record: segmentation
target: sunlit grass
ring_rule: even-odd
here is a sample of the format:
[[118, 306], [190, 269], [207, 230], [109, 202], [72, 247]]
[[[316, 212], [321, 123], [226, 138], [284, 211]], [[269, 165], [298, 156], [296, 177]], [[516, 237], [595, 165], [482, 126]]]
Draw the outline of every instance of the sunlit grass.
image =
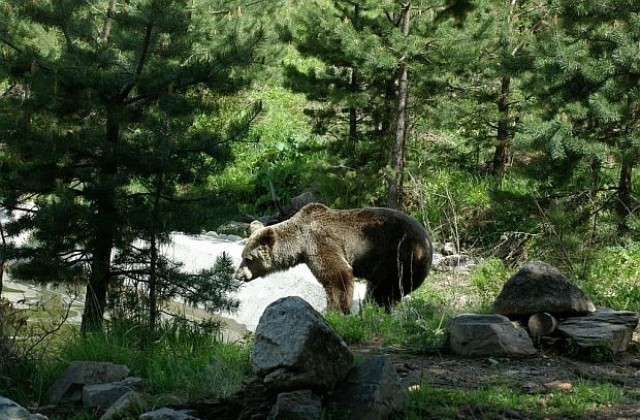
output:
[[437, 389], [427, 385], [415, 386], [408, 392], [408, 408], [405, 419], [444, 419], [477, 418], [489, 419], [496, 418], [512, 418], [514, 412], [526, 414], [526, 418], [536, 419], [553, 418], [584, 418], [589, 412], [609, 407], [615, 404], [629, 401], [624, 389], [608, 383], [595, 383], [582, 381], [574, 385], [572, 392], [552, 392], [541, 394], [528, 394], [513, 387], [501, 385], [475, 389]]

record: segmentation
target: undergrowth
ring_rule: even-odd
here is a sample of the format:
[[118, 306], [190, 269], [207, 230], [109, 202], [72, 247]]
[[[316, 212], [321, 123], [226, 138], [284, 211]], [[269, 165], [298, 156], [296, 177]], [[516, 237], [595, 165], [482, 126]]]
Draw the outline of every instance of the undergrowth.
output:
[[584, 381], [576, 384], [572, 392], [553, 392], [545, 394], [529, 394], [516, 388], [502, 385], [470, 390], [460, 389], [439, 389], [426, 385], [414, 386], [408, 394], [408, 408], [405, 419], [409, 420], [428, 419], [447, 419], [470, 418], [484, 419], [519, 418], [535, 419], [558, 418], [584, 418], [592, 411], [608, 407], [614, 404], [630, 401], [623, 389], [609, 383], [592, 383]]

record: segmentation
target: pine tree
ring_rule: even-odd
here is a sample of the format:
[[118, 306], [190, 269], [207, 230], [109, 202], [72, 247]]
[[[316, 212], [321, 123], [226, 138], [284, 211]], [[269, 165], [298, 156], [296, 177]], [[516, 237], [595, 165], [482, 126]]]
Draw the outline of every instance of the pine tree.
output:
[[[177, 221], [173, 206], [188, 203], [191, 190], [231, 159], [230, 145], [259, 111], [258, 106], [247, 110], [244, 116], [225, 130], [202, 122], [215, 117], [218, 97], [235, 93], [250, 81], [248, 70], [256, 63], [256, 51], [263, 32], [245, 27], [245, 21], [225, 2], [198, 2], [162, 0], [138, 0], [123, 3], [107, 0], [90, 2], [63, 1], [15, 3], [12, 9], [17, 19], [37, 28], [48, 39], [54, 39], [54, 48], [45, 51], [38, 42], [42, 38], [26, 39], [11, 31], [2, 41], [11, 47], [8, 79], [29, 89], [24, 98], [9, 98], [2, 103], [4, 116], [0, 125], [4, 153], [1, 171], [3, 206], [8, 209], [29, 208], [11, 227], [13, 233], [32, 231], [31, 246], [15, 250], [12, 256], [23, 263], [15, 274], [45, 282], [77, 281], [88, 276], [82, 332], [101, 329], [109, 287], [118, 276], [131, 274], [129, 256], [142, 263], [147, 280], [154, 277], [163, 262], [153, 254]], [[135, 238], [147, 241], [146, 249], [136, 249]]]
[[389, 191], [386, 204], [395, 207], [399, 205], [404, 165], [404, 142], [412, 126], [408, 121], [411, 105], [411, 75], [428, 48], [428, 35], [432, 33], [436, 11], [446, 10], [446, 2], [410, 2], [361, 0], [357, 1], [332, 1], [318, 0], [306, 5], [284, 32], [284, 39], [293, 43], [304, 56], [319, 60], [320, 64], [306, 73], [292, 66], [287, 69], [289, 82], [293, 89], [306, 93], [309, 99], [320, 105], [309, 111], [316, 125], [317, 132], [333, 139], [332, 146], [342, 160], [339, 164], [357, 169], [359, 178], [366, 178], [385, 171]]
[[570, 170], [582, 165], [590, 169], [593, 189], [603, 188], [606, 181], [600, 174], [611, 154], [619, 170], [616, 191], [617, 198], [615, 208], [620, 232], [626, 231], [628, 217], [635, 209], [631, 183], [632, 173], [640, 158], [639, 128], [640, 108], [640, 70], [638, 64], [640, 53], [640, 3], [631, 0], [590, 2], [581, 0], [557, 0], [551, 2], [553, 15], [552, 24], [540, 39], [536, 56], [536, 76], [532, 81], [531, 91], [536, 94], [543, 119], [541, 123], [530, 127], [525, 139], [548, 153], [569, 178], [573, 175]]
[[538, 0], [520, 1], [478, 1], [473, 2], [474, 10], [467, 14], [464, 22], [450, 21], [439, 28], [437, 49], [442, 77], [446, 82], [441, 109], [434, 112], [437, 121], [445, 128], [457, 132], [475, 149], [481, 152], [489, 151], [491, 155], [488, 159], [490, 172], [497, 174], [504, 173], [511, 159], [513, 139], [526, 106], [525, 94], [522, 88], [522, 79], [532, 70], [533, 60], [531, 51], [536, 41], [536, 33], [545, 25], [546, 3]]

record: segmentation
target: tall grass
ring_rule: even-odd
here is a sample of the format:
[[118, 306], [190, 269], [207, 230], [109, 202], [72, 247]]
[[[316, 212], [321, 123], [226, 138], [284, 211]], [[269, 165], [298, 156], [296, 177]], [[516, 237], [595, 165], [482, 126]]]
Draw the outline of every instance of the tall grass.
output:
[[46, 404], [47, 390], [68, 366], [70, 361], [99, 361], [125, 365], [131, 369], [131, 374], [143, 378], [146, 393], [176, 403], [227, 396], [236, 391], [249, 371], [249, 344], [223, 343], [215, 336], [186, 325], [167, 324], [162, 327], [159, 334], [152, 334], [140, 325], [124, 322], [115, 322], [105, 332], [88, 334], [84, 338], [76, 330], [67, 333], [56, 348], [49, 348], [45, 357], [37, 361], [27, 360], [14, 368], [11, 374], [28, 374], [29, 381], [13, 382], [13, 388], [0, 390], [0, 394], [27, 405]]
[[326, 314], [326, 319], [347, 344], [352, 345], [374, 343], [379, 347], [391, 347], [413, 352], [422, 352], [435, 350], [440, 348], [444, 341], [444, 329], [448, 321], [448, 315], [429, 302], [420, 298], [405, 301], [394, 309], [391, 313], [387, 313], [384, 309], [370, 302], [364, 302], [361, 306], [359, 313], [349, 316], [345, 316], [337, 312], [330, 312]]

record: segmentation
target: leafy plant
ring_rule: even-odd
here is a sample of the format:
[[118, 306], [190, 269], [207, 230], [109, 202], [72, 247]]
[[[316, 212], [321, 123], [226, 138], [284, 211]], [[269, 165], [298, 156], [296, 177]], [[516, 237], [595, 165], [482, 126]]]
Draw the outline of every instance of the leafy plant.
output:
[[471, 274], [470, 279], [476, 289], [480, 306], [484, 308], [489, 308], [495, 300], [503, 286], [505, 281], [509, 278], [510, 272], [505, 266], [503, 261], [495, 257], [491, 257], [481, 261]]

